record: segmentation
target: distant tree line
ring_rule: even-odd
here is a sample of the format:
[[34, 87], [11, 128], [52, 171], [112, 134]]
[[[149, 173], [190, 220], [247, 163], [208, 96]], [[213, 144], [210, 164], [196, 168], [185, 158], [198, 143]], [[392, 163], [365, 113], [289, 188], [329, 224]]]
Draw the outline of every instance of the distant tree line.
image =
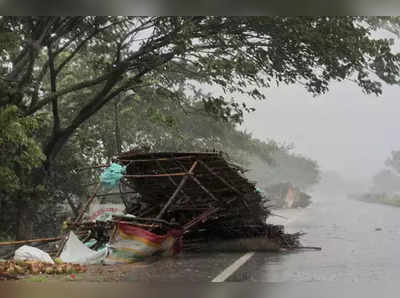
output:
[[371, 191], [375, 193], [388, 193], [386, 194], [400, 193], [400, 150], [396, 150], [391, 152], [391, 156], [385, 161], [386, 168], [381, 170], [377, 174], [373, 176], [372, 181], [372, 187]]

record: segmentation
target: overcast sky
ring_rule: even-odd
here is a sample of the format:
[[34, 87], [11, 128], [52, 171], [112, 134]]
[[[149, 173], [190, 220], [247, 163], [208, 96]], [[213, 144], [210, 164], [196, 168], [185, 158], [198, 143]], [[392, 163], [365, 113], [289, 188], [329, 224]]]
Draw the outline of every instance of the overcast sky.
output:
[[256, 111], [245, 116], [245, 123], [241, 126], [256, 137], [264, 140], [271, 138], [279, 142], [294, 143], [296, 152], [317, 160], [323, 170], [335, 170], [347, 178], [360, 180], [370, 177], [384, 167], [383, 163], [392, 150], [400, 149], [400, 102], [399, 98], [400, 87], [385, 86], [383, 96], [364, 95], [359, 87], [350, 82], [332, 84], [329, 94], [313, 98], [302, 86], [283, 86], [266, 90], [267, 100], [259, 102], [251, 101]]

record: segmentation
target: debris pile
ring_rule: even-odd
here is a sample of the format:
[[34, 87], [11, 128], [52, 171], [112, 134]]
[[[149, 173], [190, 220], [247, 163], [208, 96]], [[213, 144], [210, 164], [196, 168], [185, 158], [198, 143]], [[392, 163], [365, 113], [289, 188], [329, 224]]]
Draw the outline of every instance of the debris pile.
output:
[[291, 184], [292, 183], [286, 182], [288, 183], [280, 183], [272, 185], [266, 188], [265, 189], [266, 196], [271, 203], [271, 207], [280, 208], [296, 208], [300, 207], [304, 208], [311, 204], [311, 196], [310, 196]]
[[[267, 204], [267, 199], [256, 189], [255, 184], [248, 181], [243, 175], [245, 170], [224, 158], [222, 153], [213, 152], [189, 153], [164, 152], [158, 153], [140, 153], [132, 151], [120, 155], [111, 165], [96, 168], [103, 168], [99, 183], [75, 220], [64, 224], [64, 233], [58, 242], [57, 251], [53, 256], [64, 258], [64, 262], [91, 264], [101, 261], [106, 264], [127, 263], [152, 255], [174, 255], [183, 250], [198, 250], [205, 246], [218, 248], [213, 243], [226, 243], [224, 250], [266, 250], [286, 248], [298, 248], [300, 234], [286, 234], [282, 226], [267, 224], [267, 219], [270, 214]], [[118, 187], [118, 195], [125, 207], [125, 212], [99, 217], [93, 221], [87, 212], [91, 205], [97, 198], [106, 196], [98, 190]]]
[[244, 238], [264, 237], [279, 243], [279, 247], [293, 248], [299, 246], [298, 235], [286, 235], [281, 227], [265, 224], [270, 212], [267, 207], [267, 200], [257, 190], [254, 184], [249, 182], [242, 174], [246, 171], [238, 166], [227, 161], [221, 153], [144, 153], [128, 152], [118, 157], [118, 163], [125, 167], [126, 173], [120, 182], [141, 195], [132, 206], [128, 206], [128, 212], [136, 217], [130, 220], [135, 224], [158, 234], [164, 233], [171, 228], [180, 228], [183, 233], [184, 248], [195, 247], [194, 243]]

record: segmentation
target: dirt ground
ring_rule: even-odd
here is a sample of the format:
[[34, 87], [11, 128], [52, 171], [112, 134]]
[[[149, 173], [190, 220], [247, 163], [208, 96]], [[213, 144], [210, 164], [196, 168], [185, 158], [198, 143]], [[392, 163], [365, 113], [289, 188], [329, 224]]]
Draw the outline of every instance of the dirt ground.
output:
[[49, 275], [47, 274], [29, 275], [18, 276], [19, 279], [14, 282], [54, 282], [67, 281], [74, 282], [72, 281], [91, 282], [117, 282], [125, 280], [127, 273], [131, 272], [143, 267], [149, 266], [149, 263], [141, 263], [136, 263], [129, 264], [109, 265], [91, 265], [87, 266], [87, 271], [84, 273], [64, 274], [56, 275], [58, 274]]

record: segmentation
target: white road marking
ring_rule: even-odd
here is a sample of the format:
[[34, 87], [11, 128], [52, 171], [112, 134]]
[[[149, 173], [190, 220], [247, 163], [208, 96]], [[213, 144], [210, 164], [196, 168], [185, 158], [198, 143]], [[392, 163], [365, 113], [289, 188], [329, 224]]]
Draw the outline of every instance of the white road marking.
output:
[[223, 271], [216, 277], [211, 281], [213, 282], [223, 282], [227, 279], [238, 269], [250, 259], [255, 253], [256, 252], [250, 252], [245, 254], [238, 259]]

